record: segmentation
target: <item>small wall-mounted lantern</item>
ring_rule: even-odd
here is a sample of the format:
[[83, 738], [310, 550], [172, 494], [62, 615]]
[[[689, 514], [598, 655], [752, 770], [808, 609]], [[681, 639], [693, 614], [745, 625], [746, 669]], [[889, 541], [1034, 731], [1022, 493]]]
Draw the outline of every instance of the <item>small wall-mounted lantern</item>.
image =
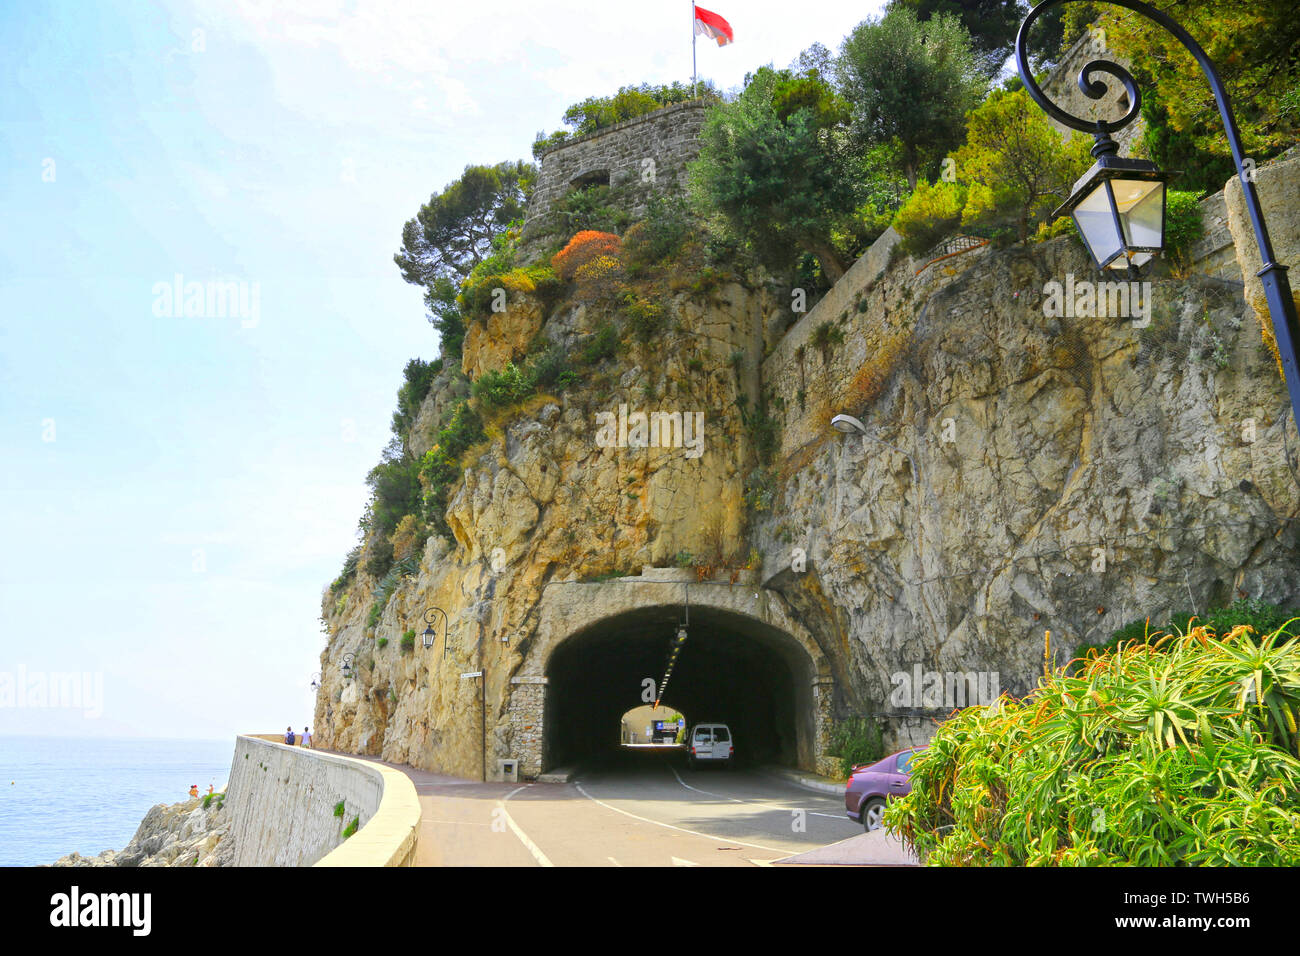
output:
[[449, 620], [445, 611], [437, 607], [431, 607], [426, 610], [424, 617], [427, 625], [422, 634], [422, 643], [425, 650], [431, 649], [436, 641], [436, 632], [432, 626], [440, 613], [444, 622], [444, 658], [447, 653], [449, 642]]
[[345, 680], [350, 680], [353, 676], [352, 664], [353, 660], [353, 655], [349, 653], [343, 656], [341, 668], [342, 675]]

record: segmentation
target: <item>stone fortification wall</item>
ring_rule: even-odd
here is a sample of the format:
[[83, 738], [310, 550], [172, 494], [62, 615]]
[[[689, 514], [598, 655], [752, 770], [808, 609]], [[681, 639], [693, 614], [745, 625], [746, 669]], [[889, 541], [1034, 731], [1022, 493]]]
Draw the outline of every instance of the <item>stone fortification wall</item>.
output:
[[579, 184], [603, 175], [614, 194], [610, 197], [637, 218], [645, 213], [645, 202], [653, 191], [672, 192], [685, 189], [686, 164], [698, 156], [700, 132], [709, 103], [697, 100], [676, 104], [556, 146], [542, 154], [539, 177], [530, 203], [524, 230], [524, 256], [536, 255], [548, 242], [569, 238], [561, 235], [564, 223], [556, 216], [553, 206]]

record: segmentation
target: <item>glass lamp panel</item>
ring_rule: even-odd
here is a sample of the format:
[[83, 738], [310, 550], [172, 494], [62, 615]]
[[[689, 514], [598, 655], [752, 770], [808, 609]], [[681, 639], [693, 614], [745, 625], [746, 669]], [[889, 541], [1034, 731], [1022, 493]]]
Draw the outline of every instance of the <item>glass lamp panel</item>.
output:
[[1074, 207], [1072, 215], [1079, 230], [1095, 260], [1099, 263], [1104, 263], [1122, 249], [1122, 238], [1117, 229], [1105, 182], [1100, 182], [1093, 185], [1089, 194]]
[[1126, 244], [1132, 247], [1163, 248], [1163, 232], [1165, 184], [1161, 182], [1116, 179], [1112, 183], [1117, 206], [1125, 231]]

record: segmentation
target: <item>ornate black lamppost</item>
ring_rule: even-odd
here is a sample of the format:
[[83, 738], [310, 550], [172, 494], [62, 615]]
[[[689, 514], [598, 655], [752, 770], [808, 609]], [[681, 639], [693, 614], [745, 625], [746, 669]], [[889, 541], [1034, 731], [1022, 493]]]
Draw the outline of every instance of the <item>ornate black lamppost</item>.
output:
[[350, 652], [343, 655], [341, 667], [342, 677], [346, 680], [353, 678], [352, 662], [354, 658]]
[[[1110, 134], [1130, 124], [1140, 111], [1140, 93], [1131, 74], [1115, 62], [1098, 58], [1083, 65], [1077, 83], [1087, 97], [1100, 100], [1108, 85], [1093, 75], [1108, 74], [1123, 83], [1130, 101], [1126, 113], [1116, 121], [1087, 120], [1063, 111], [1047, 97], [1033, 78], [1025, 49], [1030, 26], [1047, 10], [1075, 0], [1045, 0], [1033, 8], [1022, 23], [1016, 39], [1016, 64], [1027, 93], [1050, 117], [1069, 128], [1092, 133], [1097, 141], [1091, 152], [1098, 162], [1076, 183], [1072, 196], [1052, 217], [1070, 212], [1095, 264], [1102, 270], [1120, 268], [1135, 270], [1163, 248], [1165, 176], [1149, 161], [1120, 158]], [[1239, 133], [1227, 93], [1213, 65], [1201, 46], [1174, 19], [1139, 0], [1102, 0], [1145, 16], [1174, 35], [1199, 63], [1217, 103], [1243, 190], [1246, 206], [1255, 234], [1263, 267], [1257, 274], [1262, 282], [1296, 422], [1300, 428], [1300, 325], [1285, 266], [1276, 262], [1251, 172], [1247, 168]]]
[[433, 628], [433, 624], [440, 613], [444, 622], [444, 658], [448, 652], [449, 638], [448, 629], [449, 621], [445, 611], [437, 607], [430, 607], [425, 612], [424, 619], [428, 625], [422, 634], [423, 647], [427, 650], [431, 648], [436, 641], [436, 633]]
[[321, 674], [317, 671], [313, 676], [310, 686], [313, 691], [318, 690], [320, 686]]

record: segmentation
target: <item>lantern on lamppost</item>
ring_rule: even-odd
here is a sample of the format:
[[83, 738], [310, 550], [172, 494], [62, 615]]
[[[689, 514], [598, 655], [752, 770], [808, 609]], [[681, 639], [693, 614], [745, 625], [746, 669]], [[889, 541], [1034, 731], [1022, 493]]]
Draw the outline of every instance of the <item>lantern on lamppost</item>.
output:
[[1133, 277], [1164, 248], [1167, 176], [1148, 160], [1122, 158], [1116, 155], [1117, 143], [1104, 133], [1091, 151], [1098, 161], [1076, 183], [1069, 199], [1053, 212], [1053, 218], [1069, 213], [1095, 265], [1104, 275], [1108, 270], [1123, 271]]
[[317, 671], [313, 676], [310, 686], [313, 691], [320, 689], [321, 674]]
[[341, 667], [341, 672], [344, 680], [350, 680], [353, 676], [353, 672], [352, 663], [354, 658], [351, 652], [343, 655]]

